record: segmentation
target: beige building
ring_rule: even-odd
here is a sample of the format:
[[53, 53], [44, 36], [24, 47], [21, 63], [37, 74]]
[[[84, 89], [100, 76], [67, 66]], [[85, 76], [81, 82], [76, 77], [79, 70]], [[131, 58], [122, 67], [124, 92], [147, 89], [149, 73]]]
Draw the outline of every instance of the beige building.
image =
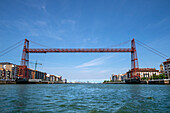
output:
[[168, 59], [166, 60], [168, 61], [163, 62], [164, 66], [164, 71], [166, 78], [169, 78], [170, 80], [170, 58]]
[[56, 75], [56, 81], [62, 81], [62, 76], [60, 76]]
[[162, 63], [160, 66], [160, 73], [164, 73], [164, 69]]
[[53, 75], [49, 75], [49, 80], [52, 81], [62, 81], [62, 76]]
[[17, 76], [17, 69], [18, 71], [17, 65], [7, 62], [1, 62], [0, 65], [0, 79], [15, 79]]

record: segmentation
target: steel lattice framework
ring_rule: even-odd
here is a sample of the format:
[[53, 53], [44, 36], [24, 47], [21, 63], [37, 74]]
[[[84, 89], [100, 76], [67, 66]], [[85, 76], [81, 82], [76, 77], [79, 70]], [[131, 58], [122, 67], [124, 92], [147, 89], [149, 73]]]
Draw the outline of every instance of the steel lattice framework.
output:
[[136, 70], [139, 69], [137, 54], [136, 49], [135, 41], [134, 37], [131, 41], [131, 48], [96, 48], [88, 49], [90, 48], [80, 49], [76, 49], [60, 48], [43, 49], [29, 48], [29, 40], [25, 39], [23, 51], [22, 56], [21, 63], [21, 67], [19, 71], [23, 77], [23, 78], [27, 78], [28, 80], [28, 73], [27, 69], [29, 65], [29, 53], [50, 53], [54, 52], [59, 53], [68, 53], [87, 52], [97, 53], [101, 52], [99, 53], [106, 52], [130, 52], [131, 54], [131, 78], [139, 77], [141, 76], [136, 74]]

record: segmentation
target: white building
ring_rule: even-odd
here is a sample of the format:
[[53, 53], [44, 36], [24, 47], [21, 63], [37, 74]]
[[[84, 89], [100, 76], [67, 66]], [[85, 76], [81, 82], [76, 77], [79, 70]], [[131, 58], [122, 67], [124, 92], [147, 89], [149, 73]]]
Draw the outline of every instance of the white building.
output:
[[166, 78], [169, 78], [170, 80], [170, 58], [168, 59], [166, 60], [168, 61], [163, 62], [164, 66], [164, 70]]
[[111, 79], [112, 77], [112, 81], [125, 81], [123, 80], [127, 79], [127, 74], [121, 74], [115, 75], [113, 73]]
[[[159, 70], [157, 70], [154, 68], [138, 68], [140, 69], [136, 70], [136, 74], [141, 76], [140, 77], [140, 78], [147, 77], [145, 78], [150, 78], [154, 75], [159, 75]], [[130, 69], [127, 73], [128, 78], [132, 77], [131, 76], [131, 71]]]
[[62, 81], [62, 76], [56, 75], [56, 81]]
[[50, 74], [47, 74], [46, 76], [46, 80], [49, 81], [50, 81]]

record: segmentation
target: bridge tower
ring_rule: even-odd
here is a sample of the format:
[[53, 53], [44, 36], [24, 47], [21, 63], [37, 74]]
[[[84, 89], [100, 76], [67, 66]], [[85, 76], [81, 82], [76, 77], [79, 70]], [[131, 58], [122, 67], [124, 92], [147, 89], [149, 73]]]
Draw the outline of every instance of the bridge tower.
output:
[[29, 52], [26, 51], [29, 49], [29, 40], [25, 39], [23, 51], [22, 55], [21, 64], [23, 66], [29, 66]]
[[23, 51], [22, 53], [21, 64], [22, 65], [18, 66], [19, 70], [18, 75], [19, 77], [28, 79], [29, 78], [28, 75], [28, 69], [27, 69], [29, 65], [29, 52], [27, 51], [29, 48], [29, 40], [25, 39]]
[[135, 39], [133, 38], [131, 41], [131, 78], [140, 78], [140, 74], [137, 73], [137, 72], [139, 68], [138, 60], [137, 55], [136, 47], [135, 43]]

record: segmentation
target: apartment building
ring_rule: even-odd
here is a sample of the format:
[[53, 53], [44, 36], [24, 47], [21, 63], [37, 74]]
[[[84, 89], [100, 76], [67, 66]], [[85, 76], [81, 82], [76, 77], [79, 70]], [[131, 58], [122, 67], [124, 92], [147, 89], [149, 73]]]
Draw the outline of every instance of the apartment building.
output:
[[163, 62], [164, 67], [164, 71], [166, 78], [170, 79], [170, 58], [168, 59], [166, 60], [168, 61]]
[[0, 62], [0, 79], [15, 79], [17, 76], [17, 68], [18, 68], [16, 64], [13, 64], [9, 62]]
[[125, 81], [123, 80], [127, 79], [127, 74], [120, 74], [116, 75], [112, 74], [111, 81]]

